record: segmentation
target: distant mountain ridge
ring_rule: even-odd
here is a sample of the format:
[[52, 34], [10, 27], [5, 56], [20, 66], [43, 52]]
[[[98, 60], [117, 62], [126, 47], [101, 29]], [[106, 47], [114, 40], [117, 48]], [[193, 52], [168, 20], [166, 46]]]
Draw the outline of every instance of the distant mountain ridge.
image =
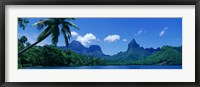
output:
[[160, 50], [160, 48], [155, 49], [153, 48], [145, 48], [145, 50], [142, 46], [141, 48], [140, 45], [134, 40], [136, 39], [132, 39], [132, 41], [128, 44], [128, 48], [127, 51], [118, 53], [112, 56], [112, 59], [121, 60], [121, 61], [130, 60], [128, 61], [133, 60], [138, 60], [146, 58], [146, 57], [151, 55], [156, 52]]
[[68, 48], [64, 46], [66, 48], [64, 49], [69, 49], [76, 52], [80, 54], [82, 54], [86, 53], [87, 48], [80, 43], [80, 42], [74, 40], [69, 44]]
[[111, 57], [109, 55], [105, 55], [102, 51], [101, 47], [98, 45], [90, 45], [88, 48], [84, 46], [78, 41], [73, 40], [69, 45], [68, 48], [66, 46], [62, 46], [58, 47], [61, 48], [63, 50], [67, 50], [67, 49], [71, 50], [80, 54], [89, 55], [100, 58], [104, 58]]
[[98, 45], [90, 45], [88, 48], [84, 46], [78, 41], [73, 40], [69, 45], [68, 48], [66, 46], [62, 46], [58, 47], [64, 50], [68, 50], [67, 49], [71, 50], [80, 54], [87, 55], [89, 55], [100, 58], [105, 58], [121, 60], [127, 60], [127, 58], [132, 60], [136, 60], [140, 59], [145, 58], [150, 55], [160, 50], [160, 48], [155, 49], [153, 48], [145, 48], [145, 49], [138, 44], [135, 40], [134, 38], [128, 45], [128, 47], [127, 51], [123, 52], [120, 52], [112, 56], [107, 55], [103, 53], [101, 47]]

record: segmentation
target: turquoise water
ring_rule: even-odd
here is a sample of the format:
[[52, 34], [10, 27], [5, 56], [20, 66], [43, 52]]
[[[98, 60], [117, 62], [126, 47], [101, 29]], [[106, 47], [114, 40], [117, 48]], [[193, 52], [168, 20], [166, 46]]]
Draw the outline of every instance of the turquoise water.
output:
[[128, 66], [76, 66], [72, 67], [66, 66], [48, 66], [44, 67], [40, 66], [30, 67], [23, 67], [23, 69], [182, 69], [182, 65], [178, 65], [166, 66], [160, 66], [152, 65], [154, 66], [150, 65], [132, 65]]

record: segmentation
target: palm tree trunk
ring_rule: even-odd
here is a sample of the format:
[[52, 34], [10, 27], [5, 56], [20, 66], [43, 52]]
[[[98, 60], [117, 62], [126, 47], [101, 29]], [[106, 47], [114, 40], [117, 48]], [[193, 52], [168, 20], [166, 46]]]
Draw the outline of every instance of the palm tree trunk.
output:
[[20, 55], [27, 50], [34, 46], [40, 42], [42, 41], [38, 41], [29, 46], [25, 48], [18, 53], [18, 57]]
[[21, 50], [18, 54], [18, 56], [19, 56], [27, 50], [34, 46], [42, 41], [51, 34], [51, 31], [49, 32], [42, 38], [31, 45]]

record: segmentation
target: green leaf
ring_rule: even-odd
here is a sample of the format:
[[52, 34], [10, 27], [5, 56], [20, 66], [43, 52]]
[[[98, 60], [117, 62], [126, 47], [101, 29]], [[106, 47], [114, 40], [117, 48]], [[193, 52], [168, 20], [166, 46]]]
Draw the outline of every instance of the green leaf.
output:
[[64, 18], [67, 20], [77, 20], [74, 18]]
[[78, 26], [71, 22], [65, 22], [65, 24], [75, 28], [75, 29], [79, 29]]
[[32, 26], [37, 26], [40, 31], [42, 29], [46, 26], [48, 26], [52, 24], [53, 22], [53, 21], [49, 19], [44, 19], [46, 20], [41, 20], [33, 24]]
[[59, 28], [58, 25], [55, 25], [52, 32], [52, 44], [56, 45], [58, 42], [58, 38], [60, 34]]
[[51, 30], [52, 30], [50, 26], [48, 27], [37, 37], [37, 41], [42, 40], [40, 39], [44, 38], [44, 35], [45, 37], [47, 33], [51, 32]]
[[62, 28], [61, 31], [64, 37], [66, 46], [68, 47], [68, 45], [69, 43], [68, 44], [69, 40], [68, 42], [69, 38], [66, 34], [66, 32], [64, 28]]
[[70, 36], [71, 38], [71, 31], [68, 25], [64, 24], [63, 23], [63, 28], [67, 34], [69, 38]]

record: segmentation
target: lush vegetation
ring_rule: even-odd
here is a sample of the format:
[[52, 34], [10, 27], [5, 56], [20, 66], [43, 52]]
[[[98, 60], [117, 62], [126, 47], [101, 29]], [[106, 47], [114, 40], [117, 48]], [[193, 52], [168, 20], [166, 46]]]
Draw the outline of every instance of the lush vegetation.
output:
[[[76, 25], [71, 22], [68, 21], [71, 20], [76, 20], [73, 18], [48, 18], [50, 19], [41, 20], [33, 24], [33, 26], [37, 26], [39, 30], [43, 29], [42, 33], [38, 36], [36, 42], [32, 44], [28, 42], [28, 40], [25, 35], [18, 39], [18, 66], [19, 68], [35, 66], [97, 66], [118, 65], [182, 65], [182, 47], [163, 46], [162, 48], [153, 49], [153, 48], [144, 48], [139, 46], [134, 39], [129, 43], [127, 51], [118, 53], [118, 54], [112, 56], [106, 55], [105, 56], [101, 50], [100, 46], [96, 45], [94, 45], [88, 48], [86, 48], [77, 42], [74, 42], [76, 48], [70, 47], [72, 49], [67, 49], [71, 35], [70, 27], [74, 27], [75, 29], [79, 29]], [[19, 17], [18, 22], [19, 27], [23, 29], [24, 30], [29, 22], [28, 19], [20, 18]], [[38, 46], [36, 45], [39, 43], [49, 36], [51, 35], [52, 45]], [[58, 38], [61, 32], [63, 36], [65, 41], [66, 46], [62, 47], [57, 47], [58, 39]], [[78, 43], [80, 46], [76, 47]], [[75, 51], [80, 51], [79, 53]]]
[[[32, 26], [37, 26], [38, 30], [40, 30], [44, 29], [42, 33], [37, 37], [37, 41], [35, 43], [31, 44], [25, 48], [21, 50], [19, 50], [18, 55], [20, 55], [26, 51], [31, 48], [45, 39], [49, 36], [51, 35], [52, 39], [52, 44], [56, 46], [58, 42], [58, 38], [60, 35], [61, 32], [63, 36], [65, 41], [66, 46], [68, 46], [69, 40], [71, 36], [70, 26], [71, 27], [75, 27], [73, 28], [78, 29], [78, 27], [73, 23], [68, 20], [76, 20], [73, 18], [48, 18], [50, 19], [41, 20], [33, 24]], [[25, 29], [27, 24], [28, 23], [29, 23], [28, 19], [22, 18], [18, 18], [18, 26], [19, 24], [20, 28]]]
[[[111, 65], [181, 65], [182, 63], [182, 47], [177, 47], [165, 46], [160, 49], [160, 51], [156, 52], [149, 56], [145, 58], [134, 60], [136, 59], [129, 59], [133, 57], [126, 56], [129, 54], [125, 55], [127, 58], [103, 58], [98, 58], [93, 56], [87, 55], [81, 55], [75, 52], [68, 50], [63, 50], [59, 48], [54, 45], [46, 45], [44, 46], [34, 46], [30, 49], [25, 52], [21, 55], [19, 56], [18, 63], [18, 67], [20, 68], [24, 67], [39, 66], [92, 66], [96, 65], [94, 66], [104, 65], [102, 66]], [[30, 44], [25, 36], [23, 36], [19, 39], [18, 40], [18, 50], [22, 50], [23, 49], [30, 45]], [[123, 53], [118, 53], [121, 54]]]
[[[57, 47], [52, 45], [46, 45], [44, 46], [34, 46], [30, 49], [25, 52], [21, 55], [19, 56], [18, 61], [18, 67], [20, 68], [24, 67], [37, 66], [82, 66], [99, 65], [105, 65], [105, 61], [99, 58], [91, 57], [93, 56], [80, 55], [76, 53], [69, 50], [66, 50], [64, 51]], [[20, 40], [24, 38], [22, 37], [19, 41], [18, 39], [18, 50], [20, 50], [26, 47], [27, 46], [26, 43], [22, 43]]]
[[182, 49], [181, 45], [180, 47], [177, 47], [165, 46], [161, 48], [161, 50], [156, 53], [151, 55], [144, 59], [134, 62], [133, 63], [133, 64], [146, 65], [182, 65]]

